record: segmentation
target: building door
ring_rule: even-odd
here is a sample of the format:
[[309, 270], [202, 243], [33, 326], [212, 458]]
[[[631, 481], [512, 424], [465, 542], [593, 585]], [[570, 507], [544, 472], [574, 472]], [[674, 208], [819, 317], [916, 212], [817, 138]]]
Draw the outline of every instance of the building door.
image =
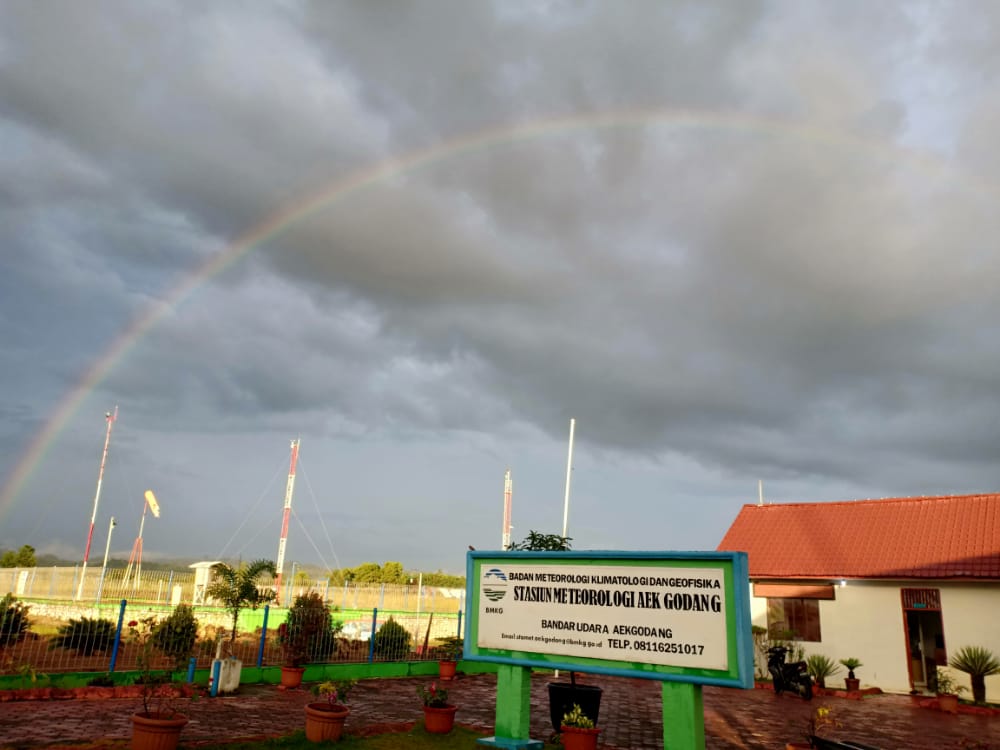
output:
[[945, 647], [939, 589], [902, 589], [901, 593], [907, 646], [907, 654], [911, 686], [913, 690], [933, 692], [936, 688], [936, 667], [947, 666], [947, 653]]

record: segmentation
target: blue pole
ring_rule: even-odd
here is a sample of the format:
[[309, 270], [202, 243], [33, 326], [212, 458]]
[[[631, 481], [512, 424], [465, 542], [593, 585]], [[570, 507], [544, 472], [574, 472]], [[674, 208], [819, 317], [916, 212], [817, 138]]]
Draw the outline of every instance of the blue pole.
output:
[[109, 669], [110, 674], [114, 672], [121, 639], [121, 634], [127, 602], [124, 598], [120, 603], [120, 608], [118, 621]]
[[187, 683], [190, 684], [194, 682], [194, 677], [196, 669], [197, 659], [196, 657], [191, 657], [189, 661], [187, 676]]
[[264, 653], [266, 642], [267, 629], [269, 613], [269, 605], [265, 604], [263, 614], [263, 620], [258, 654], [257, 659], [257, 667], [260, 668], [262, 666]]
[[221, 669], [221, 660], [216, 659], [213, 663], [211, 682], [210, 697], [216, 697], [218, 693], [218, 689]]
[[462, 610], [458, 610], [458, 620], [457, 637], [462, 638], [462, 624], [463, 614]]
[[373, 608], [371, 635], [369, 642], [369, 663], [373, 663], [374, 657], [374, 639], [376, 631], [377, 617], [378, 608]]

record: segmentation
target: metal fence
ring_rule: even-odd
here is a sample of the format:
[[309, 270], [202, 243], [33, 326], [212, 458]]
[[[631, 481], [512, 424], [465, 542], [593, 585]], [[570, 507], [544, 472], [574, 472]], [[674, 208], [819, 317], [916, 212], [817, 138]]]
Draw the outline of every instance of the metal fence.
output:
[[[128, 579], [121, 570], [111, 570], [84, 583], [84, 597], [76, 598], [82, 579], [69, 568], [0, 569], [0, 596], [8, 591], [28, 608], [29, 630], [25, 638], [5, 645], [0, 637], [0, 674], [21, 674], [26, 680], [55, 673], [128, 671], [137, 668], [139, 646], [128, 627], [129, 621], [161, 620], [169, 616], [177, 604], [190, 604], [200, 625], [194, 656], [198, 668], [209, 667], [218, 650], [218, 644], [230, 636], [232, 615], [212, 601], [196, 601], [194, 577], [190, 572], [153, 571]], [[343, 628], [340, 634], [314, 646], [311, 662], [321, 663], [436, 659], [435, 646], [443, 637], [461, 635], [464, 589], [372, 584], [350, 584], [336, 587], [324, 586], [282, 586], [281, 604], [292, 602], [296, 596], [309, 590], [319, 592]], [[271, 605], [260, 610], [242, 610], [232, 654], [247, 664], [263, 666], [280, 665], [283, 660], [276, 630], [287, 616], [287, 608]], [[391, 617], [410, 635], [408, 646], [395, 652], [376, 651], [371, 637]], [[66, 643], [66, 628], [74, 623], [82, 633], [80, 640]], [[165, 657], [156, 668], [168, 666]], [[132, 590], [137, 596], [120, 596]]]
[[[208, 579], [190, 571], [138, 570], [89, 568], [83, 576], [79, 567], [54, 567], [48, 568], [20, 568], [0, 569], [0, 595], [9, 592], [24, 599], [72, 601], [100, 606], [117, 602], [124, 598], [132, 602], [175, 606], [182, 603], [198, 606], [213, 603], [205, 594]], [[464, 608], [465, 589], [398, 584], [346, 583], [338, 587], [325, 582], [298, 583], [289, 579], [278, 593], [280, 602], [292, 602], [296, 596], [310, 590], [320, 592], [328, 604], [343, 609], [354, 609], [452, 613]], [[266, 576], [261, 576], [261, 586], [274, 588], [274, 582]]]

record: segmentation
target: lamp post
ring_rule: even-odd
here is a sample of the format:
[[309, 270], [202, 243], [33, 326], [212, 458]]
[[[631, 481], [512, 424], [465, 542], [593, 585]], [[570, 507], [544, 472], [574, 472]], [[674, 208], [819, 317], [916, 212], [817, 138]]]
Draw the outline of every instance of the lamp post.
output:
[[105, 579], [111, 539], [112, 533], [116, 525], [116, 522], [113, 515], [110, 520], [102, 569], [97, 595], [97, 603], [100, 603], [103, 585]]

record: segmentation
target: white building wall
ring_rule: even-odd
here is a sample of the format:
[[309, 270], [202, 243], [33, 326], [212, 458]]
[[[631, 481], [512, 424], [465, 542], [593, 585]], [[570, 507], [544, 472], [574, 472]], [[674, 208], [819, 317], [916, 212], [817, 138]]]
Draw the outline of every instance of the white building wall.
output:
[[[938, 588], [941, 593], [943, 629], [949, 659], [964, 645], [984, 646], [1000, 657], [1000, 585], [959, 585], [946, 582], [882, 582], [848, 581], [847, 585], [835, 587], [836, 600], [820, 600], [821, 642], [801, 642], [806, 654], [823, 654], [837, 662], [842, 658], [856, 657], [864, 664], [855, 671], [863, 687], [877, 687], [889, 693], [907, 693], [911, 690], [907, 660], [905, 627], [901, 596], [901, 588]], [[766, 599], [751, 596], [750, 605], [752, 624], [767, 627]], [[986, 679], [988, 702], [1000, 703], [1000, 676], [993, 676]], [[842, 670], [827, 681], [827, 687], [842, 687], [846, 669]], [[959, 683], [969, 687], [968, 676], [955, 671]]]
[[[981, 646], [989, 649], [1000, 659], [1000, 587], [996, 584], [945, 584], [940, 586], [945, 644], [949, 660], [964, 646]], [[1000, 675], [986, 677], [986, 702], [1000, 703]], [[952, 670], [960, 685], [965, 685], [970, 691], [962, 694], [962, 698], [971, 698], [971, 686], [968, 675]]]

